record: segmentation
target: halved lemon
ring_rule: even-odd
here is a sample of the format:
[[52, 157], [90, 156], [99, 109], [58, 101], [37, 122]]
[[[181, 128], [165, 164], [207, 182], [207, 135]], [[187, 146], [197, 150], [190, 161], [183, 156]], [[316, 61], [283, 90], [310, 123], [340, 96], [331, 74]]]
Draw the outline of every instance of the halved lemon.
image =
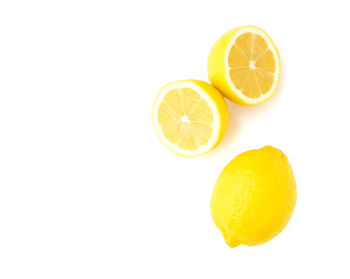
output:
[[279, 82], [280, 74], [280, 60], [278, 51], [272, 40], [263, 29], [253, 26], [243, 26], [234, 29], [223, 35], [215, 44], [211, 50], [208, 59], [208, 74], [210, 82], [228, 98], [235, 103], [247, 105], [256, 105], [264, 102], [273, 96], [276, 90]]
[[211, 150], [220, 142], [226, 131], [229, 120], [228, 107], [222, 95], [212, 86], [204, 81], [190, 80], [171, 82], [164, 86], [156, 98], [153, 107], [152, 117], [154, 126], [157, 134], [164, 145], [174, 152], [184, 157], [193, 157], [201, 155]]

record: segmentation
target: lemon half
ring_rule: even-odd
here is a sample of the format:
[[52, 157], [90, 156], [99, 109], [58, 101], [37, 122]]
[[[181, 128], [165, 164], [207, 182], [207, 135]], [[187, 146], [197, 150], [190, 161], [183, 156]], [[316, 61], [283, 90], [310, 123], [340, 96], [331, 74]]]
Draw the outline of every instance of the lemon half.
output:
[[256, 105], [262, 103], [271, 98], [277, 89], [280, 77], [280, 60], [278, 51], [272, 40], [263, 29], [253, 26], [242, 26], [234, 29], [223, 35], [215, 44], [211, 50], [208, 59], [208, 74], [210, 82], [222, 93], [230, 100], [236, 103], [246, 105]]
[[192, 80], [184, 80], [170, 83], [163, 87], [156, 98], [153, 107], [152, 117], [155, 130], [161, 141], [164, 145], [174, 152], [184, 157], [193, 157], [201, 155], [211, 150], [220, 142], [226, 131], [229, 120], [228, 107], [222, 95], [212, 86], [204, 81]]

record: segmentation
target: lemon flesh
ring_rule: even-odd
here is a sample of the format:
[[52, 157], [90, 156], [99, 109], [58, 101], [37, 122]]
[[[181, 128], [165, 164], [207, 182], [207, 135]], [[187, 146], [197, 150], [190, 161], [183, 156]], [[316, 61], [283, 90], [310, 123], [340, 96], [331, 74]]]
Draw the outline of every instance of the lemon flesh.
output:
[[273, 96], [278, 86], [280, 75], [280, 60], [278, 51], [272, 40], [263, 29], [253, 26], [243, 26], [234, 29], [223, 35], [215, 44], [211, 50], [208, 59], [208, 74], [210, 82], [229, 99], [236, 103], [246, 105], [256, 105], [264, 102]]
[[296, 185], [292, 169], [286, 156], [279, 150], [270, 146], [256, 150], [247, 151], [239, 155], [230, 162], [224, 169], [217, 180], [212, 194], [211, 203], [211, 212], [214, 223], [220, 230], [226, 242], [231, 248], [242, 244], [250, 246], [262, 244], [270, 240], [280, 233], [287, 224], [292, 214], [296, 201]]
[[204, 81], [192, 80], [185, 80], [183, 81], [178, 81], [168, 84], [162, 88], [155, 101], [153, 107], [153, 123], [157, 134], [164, 145], [174, 152], [185, 157], [193, 157], [201, 155], [211, 150], [220, 142], [226, 131], [228, 124], [229, 118], [227, 105], [222, 95], [212, 86]]

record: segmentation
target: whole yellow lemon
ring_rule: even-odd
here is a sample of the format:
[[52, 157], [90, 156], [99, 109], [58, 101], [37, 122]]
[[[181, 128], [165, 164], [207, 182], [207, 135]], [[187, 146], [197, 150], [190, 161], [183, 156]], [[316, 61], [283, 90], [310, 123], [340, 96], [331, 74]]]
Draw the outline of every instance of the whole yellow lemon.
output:
[[239, 155], [230, 162], [224, 169], [217, 180], [212, 194], [211, 203], [211, 213], [215, 224], [220, 230], [227, 244], [231, 247], [235, 247], [241, 244], [252, 246], [261, 244], [270, 240], [282, 231], [287, 224], [295, 207], [297, 194], [296, 189], [296, 184], [292, 169], [286, 156], [279, 150], [271, 146], [267, 146], [260, 149], [248, 151]]

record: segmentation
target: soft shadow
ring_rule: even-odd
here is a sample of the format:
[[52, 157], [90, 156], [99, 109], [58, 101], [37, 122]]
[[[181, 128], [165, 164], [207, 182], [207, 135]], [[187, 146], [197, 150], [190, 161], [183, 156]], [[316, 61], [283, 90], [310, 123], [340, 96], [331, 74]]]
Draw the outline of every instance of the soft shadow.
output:
[[233, 103], [226, 99], [225, 99], [228, 105], [229, 115], [229, 124], [225, 135], [221, 142], [218, 146], [217, 149], [225, 148], [227, 145], [232, 143], [239, 133], [240, 127], [239, 121], [239, 117], [236, 109], [233, 105]]
[[214, 150], [210, 152], [210, 155], [215, 156], [223, 150], [228, 150], [228, 147], [233, 145], [236, 138], [239, 138], [240, 131], [243, 126], [249, 125], [250, 118], [256, 118], [264, 114], [268, 111], [273, 109], [280, 99], [284, 88], [286, 72], [286, 68], [282, 59], [281, 64], [281, 75], [279, 84], [277, 90], [272, 98], [264, 103], [256, 106], [251, 106], [239, 105], [225, 99], [228, 105], [229, 113], [229, 125], [226, 133], [223, 139], [219, 144]]

